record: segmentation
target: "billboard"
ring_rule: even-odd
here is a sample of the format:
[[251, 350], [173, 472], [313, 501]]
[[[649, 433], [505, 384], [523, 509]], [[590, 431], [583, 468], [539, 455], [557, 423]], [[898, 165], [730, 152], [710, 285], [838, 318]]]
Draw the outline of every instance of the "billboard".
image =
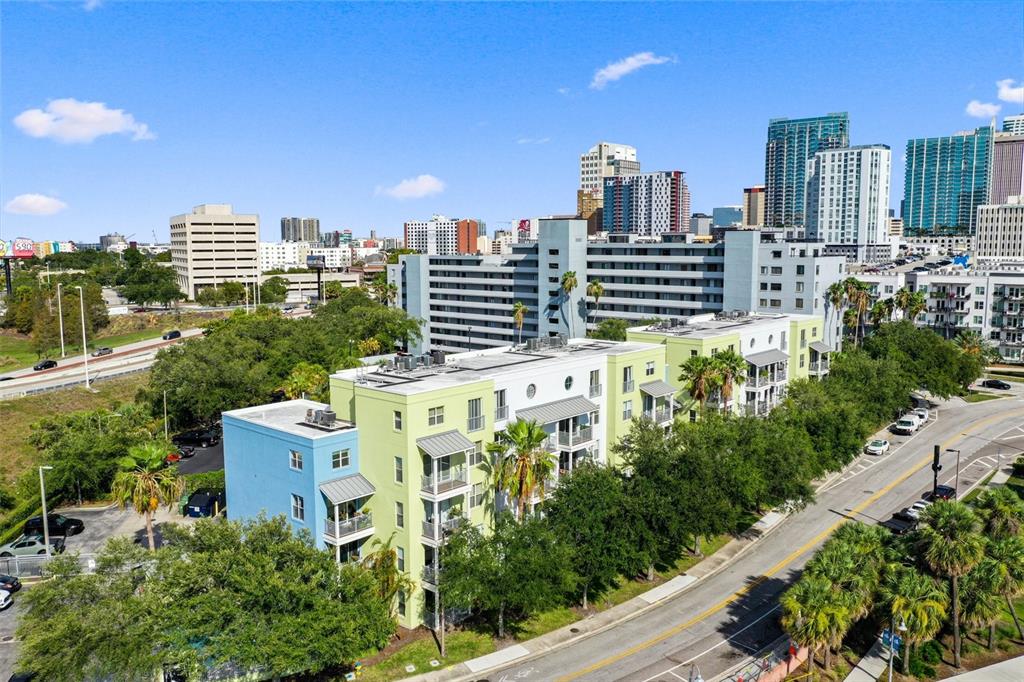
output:
[[0, 258], [8, 256], [8, 251], [9, 245], [5, 240], [0, 239]]
[[325, 267], [325, 257], [322, 255], [307, 255], [306, 260], [306, 264], [307, 268], [323, 270]]
[[34, 244], [31, 239], [23, 238], [17, 238], [13, 240], [9, 255], [15, 258], [30, 258], [35, 255]]

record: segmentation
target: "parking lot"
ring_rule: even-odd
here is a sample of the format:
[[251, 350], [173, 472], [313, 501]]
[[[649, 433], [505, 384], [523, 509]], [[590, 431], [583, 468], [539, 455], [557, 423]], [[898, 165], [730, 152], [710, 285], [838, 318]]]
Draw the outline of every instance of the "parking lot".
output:
[[206, 448], [196, 447], [194, 456], [180, 461], [178, 465], [178, 469], [181, 474], [186, 474], [199, 473], [220, 470], [224, 467], [223, 445], [222, 441], [216, 444]]

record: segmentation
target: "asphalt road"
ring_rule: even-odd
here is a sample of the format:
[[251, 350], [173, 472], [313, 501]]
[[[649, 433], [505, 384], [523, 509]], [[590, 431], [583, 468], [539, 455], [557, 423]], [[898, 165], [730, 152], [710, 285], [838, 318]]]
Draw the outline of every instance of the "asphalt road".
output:
[[183, 459], [178, 463], [178, 471], [182, 474], [188, 474], [222, 470], [224, 467], [223, 440], [214, 445], [207, 448], [196, 447], [194, 457]]
[[[931, 460], [933, 444], [960, 449], [961, 469], [958, 488], [962, 491], [991, 471], [1002, 454], [1004, 463], [1024, 448], [1024, 403], [1016, 386], [1012, 396], [971, 405], [957, 399], [941, 405], [938, 418], [911, 438], [889, 438], [895, 445], [884, 457], [863, 456], [821, 491], [817, 502], [788, 518], [759, 544], [689, 590], [617, 626], [535, 658], [486, 675], [491, 680], [612, 680], [679, 682], [688, 678], [692, 666], [698, 666], [704, 679], [712, 679], [781, 635], [777, 622], [777, 597], [796, 578], [805, 562], [839, 524], [851, 519], [877, 523], [920, 497], [932, 484]], [[956, 478], [954, 453], [944, 453], [940, 483], [954, 484]]]

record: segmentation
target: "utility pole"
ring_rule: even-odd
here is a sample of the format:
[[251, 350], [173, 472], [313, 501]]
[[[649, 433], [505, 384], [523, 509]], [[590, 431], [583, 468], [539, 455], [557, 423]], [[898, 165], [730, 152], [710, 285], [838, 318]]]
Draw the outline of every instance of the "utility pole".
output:
[[163, 392], [163, 414], [164, 428], [165, 440], [168, 440], [168, 431], [167, 408], [167, 392], [165, 389]]
[[955, 452], [957, 456], [956, 466], [955, 490], [959, 490], [960, 461], [960, 449], [947, 448], [947, 452]]
[[59, 282], [57, 285], [57, 297], [58, 307], [59, 329], [60, 335], [61, 357], [66, 358], [64, 333], [62, 314], [62, 300], [61, 302], [62, 294], [61, 289], [63, 284]]
[[53, 466], [39, 466], [40, 489], [42, 513], [45, 553], [48, 559], [51, 557], [51, 550], [49, 541], [48, 522], [44, 476], [44, 470], [51, 470]]
[[80, 298], [80, 308], [84, 365], [85, 379], [85, 385], [86, 391], [90, 389], [88, 366], [88, 357], [86, 333], [84, 302], [84, 290], [82, 286], [75, 286], [79, 290]]

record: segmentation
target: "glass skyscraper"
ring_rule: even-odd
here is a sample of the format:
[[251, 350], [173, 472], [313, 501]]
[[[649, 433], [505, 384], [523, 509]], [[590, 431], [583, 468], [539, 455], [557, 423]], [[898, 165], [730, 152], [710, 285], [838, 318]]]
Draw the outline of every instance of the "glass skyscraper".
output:
[[807, 162], [820, 150], [840, 148], [849, 146], [849, 117], [847, 111], [818, 117], [795, 119], [780, 118], [769, 120], [765, 167], [765, 225], [773, 227], [802, 227], [805, 223], [805, 202]]
[[911, 139], [907, 143], [905, 164], [903, 218], [905, 231], [909, 233], [956, 233], [973, 234], [976, 228], [977, 208], [988, 201], [993, 139], [993, 128], [989, 126], [944, 137]]

